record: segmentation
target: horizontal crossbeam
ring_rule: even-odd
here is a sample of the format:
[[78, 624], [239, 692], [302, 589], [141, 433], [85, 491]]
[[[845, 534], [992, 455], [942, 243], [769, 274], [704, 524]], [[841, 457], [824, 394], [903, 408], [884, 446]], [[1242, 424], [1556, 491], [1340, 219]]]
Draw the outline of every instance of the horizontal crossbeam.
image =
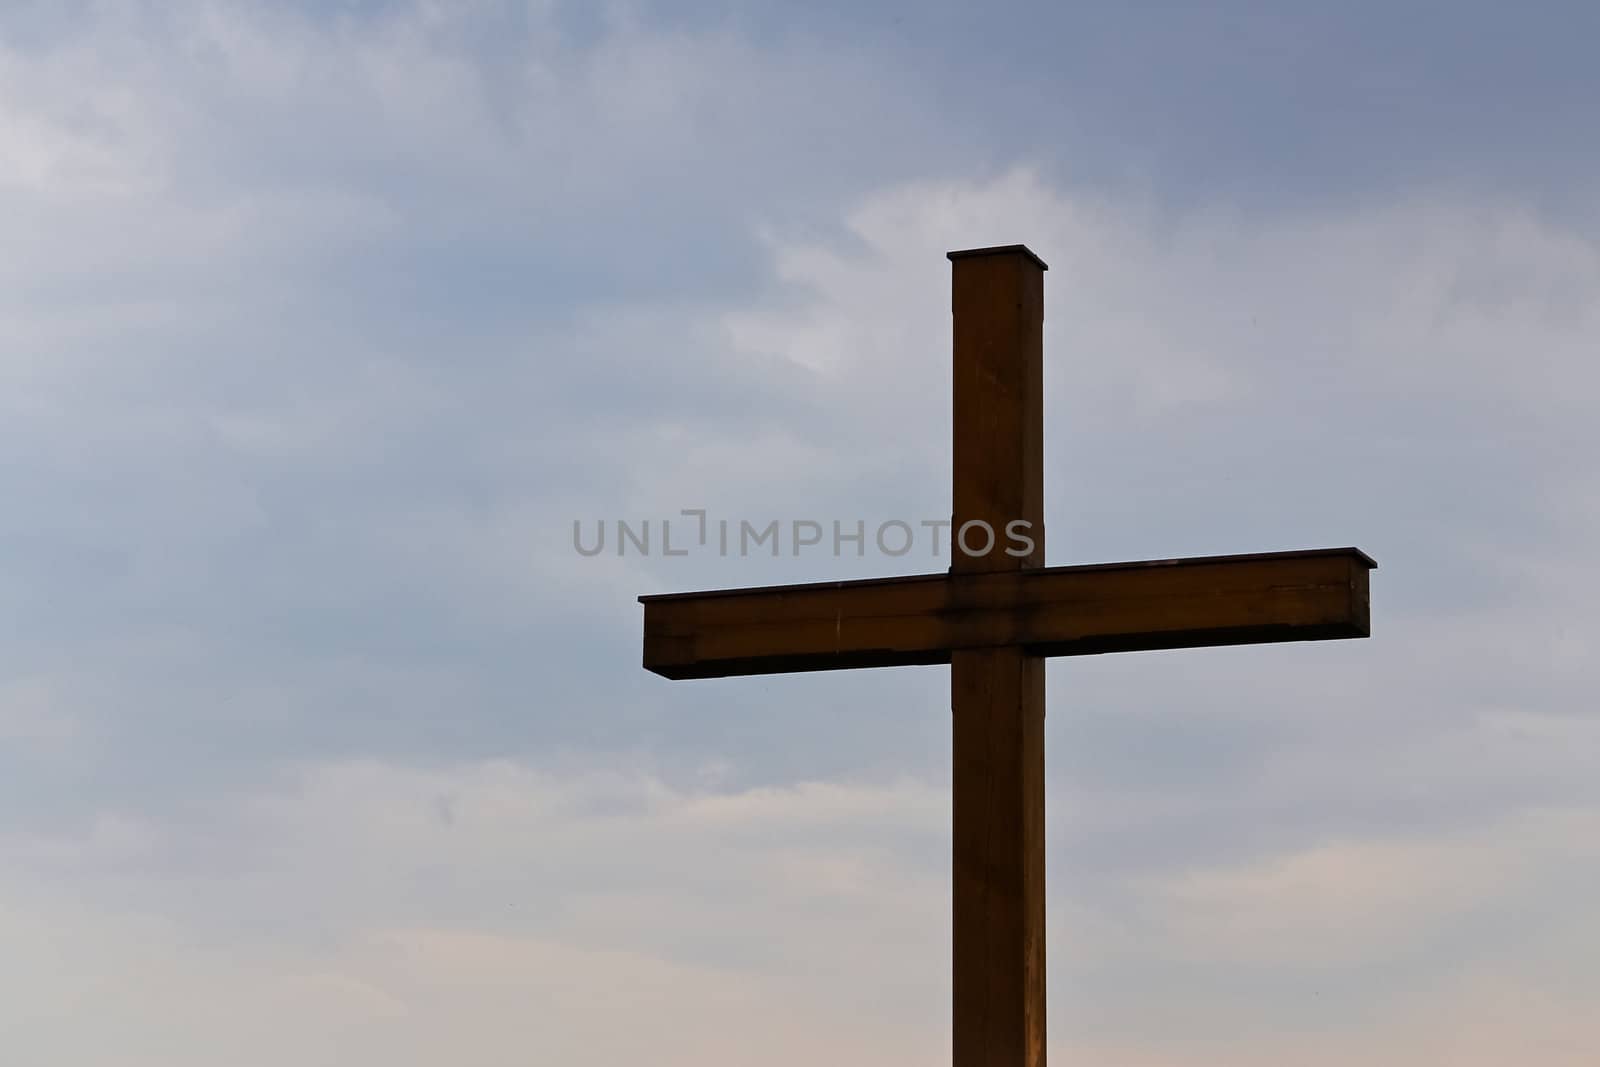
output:
[[1237, 644], [1366, 637], [1370, 634], [1367, 572], [1377, 564], [1356, 548], [1045, 568], [978, 574], [937, 574], [898, 578], [644, 596], [644, 667], [660, 675], [679, 679], [854, 668], [949, 663], [953, 650], [1020, 646], [1029, 655], [1056, 656]]

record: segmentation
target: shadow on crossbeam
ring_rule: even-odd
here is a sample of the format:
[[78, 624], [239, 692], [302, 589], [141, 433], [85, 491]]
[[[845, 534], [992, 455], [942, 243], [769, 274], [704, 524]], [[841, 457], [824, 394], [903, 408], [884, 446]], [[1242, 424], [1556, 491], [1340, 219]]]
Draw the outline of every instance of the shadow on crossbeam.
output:
[[1044, 568], [977, 574], [945, 574], [644, 596], [644, 667], [667, 678], [678, 679], [947, 663], [956, 650], [1015, 646], [1040, 657], [1370, 636], [1369, 573], [1377, 564], [1358, 548], [1337, 549]]

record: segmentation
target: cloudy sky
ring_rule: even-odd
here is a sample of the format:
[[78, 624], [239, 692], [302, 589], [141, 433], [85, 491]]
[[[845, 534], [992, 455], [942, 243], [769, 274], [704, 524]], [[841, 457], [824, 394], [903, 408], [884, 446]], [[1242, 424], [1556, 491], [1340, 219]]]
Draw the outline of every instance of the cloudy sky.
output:
[[948, 1061], [949, 716], [942, 667], [670, 684], [639, 669], [639, 593], [943, 569], [925, 545], [906, 556], [577, 554], [571, 524], [707, 512], [714, 521], [936, 519], [949, 511], [948, 249], [1025, 241], [1052, 265], [1047, 277], [1047, 514], [1052, 564], [1356, 544], [1375, 556], [1373, 640], [1053, 660], [1048, 725], [1050, 1048], [1057, 1061], [1126, 1067], [1311, 1064], [1589, 1067], [1599, 1059], [1600, 665], [1600, 471], [1600, 144], [1593, 135], [1600, 11], [1584, 3], [589, 3], [530, 0], [8, 0], [0, 22], [0, 1059], [64, 1067], [929, 1064]]

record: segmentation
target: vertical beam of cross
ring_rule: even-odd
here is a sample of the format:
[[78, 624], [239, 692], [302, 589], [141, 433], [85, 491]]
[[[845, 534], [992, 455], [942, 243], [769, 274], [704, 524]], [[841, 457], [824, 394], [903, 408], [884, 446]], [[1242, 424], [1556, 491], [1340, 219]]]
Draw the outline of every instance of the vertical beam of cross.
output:
[[[953, 651], [951, 683], [953, 734], [953, 1058], [955, 1067], [1045, 1067], [1044, 661], [1013, 646]], [[1022, 246], [951, 252], [953, 333], [953, 470], [952, 573], [974, 573], [1040, 567], [1044, 561], [1042, 407], [1043, 262]], [[1022, 519], [1035, 547], [1025, 556], [1008, 555], [1007, 525]]]
[[[1022, 245], [953, 252], [954, 428], [952, 559], [950, 574], [645, 596], [643, 666], [667, 678], [701, 678], [950, 662], [952, 669], [954, 834], [953, 857], [953, 1061], [956, 1067], [1045, 1067], [1044, 656], [1365, 637], [1371, 634], [1368, 573], [1376, 562], [1355, 548], [1148, 561], [1076, 567], [1044, 568], [1042, 406], [1043, 263]], [[1033, 541], [1032, 551], [1013, 557], [1012, 522]]]

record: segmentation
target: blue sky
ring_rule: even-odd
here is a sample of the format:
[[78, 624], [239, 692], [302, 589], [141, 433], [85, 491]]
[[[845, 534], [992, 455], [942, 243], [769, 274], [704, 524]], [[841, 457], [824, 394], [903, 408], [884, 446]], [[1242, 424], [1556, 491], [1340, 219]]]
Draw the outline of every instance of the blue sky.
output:
[[33, 1063], [354, 1064], [937, 1062], [948, 1050], [948, 697], [942, 668], [669, 684], [638, 669], [640, 592], [940, 570], [932, 556], [579, 557], [571, 522], [672, 517], [687, 507], [738, 520], [937, 518], [948, 511], [948, 248], [1026, 241], [1052, 265], [1047, 278], [1047, 515], [1050, 563], [1357, 544], [1376, 556], [1373, 640], [1054, 661], [1048, 719], [1052, 1056], [1123, 1067], [1298, 1063], [1592, 1064], [1600, 1050], [1591, 885], [1600, 873], [1595, 651], [1600, 227], [1592, 5], [889, 5], [136, 2], [7, 4], [0, 22], [0, 856], [0, 1050]]

